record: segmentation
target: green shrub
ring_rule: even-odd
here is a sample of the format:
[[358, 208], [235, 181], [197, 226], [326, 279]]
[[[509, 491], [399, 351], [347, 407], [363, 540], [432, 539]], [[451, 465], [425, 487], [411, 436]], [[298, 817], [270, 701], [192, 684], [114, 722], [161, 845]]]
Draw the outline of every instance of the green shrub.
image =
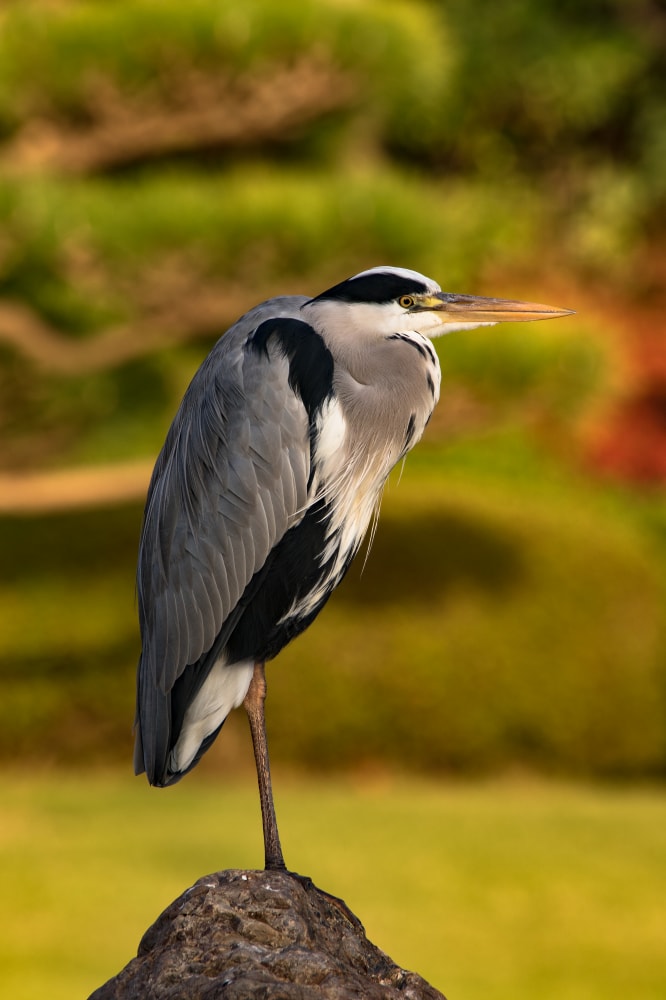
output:
[[143, 101], [167, 109], [180, 106], [182, 91], [192, 73], [213, 78], [230, 78], [239, 73], [262, 72], [304, 57], [318, 59], [351, 74], [357, 96], [352, 105], [361, 105], [380, 129], [423, 141], [424, 129], [432, 130], [449, 63], [444, 31], [426, 5], [397, 0], [388, 3], [369, 0], [353, 6], [317, 0], [295, 0], [278, 4], [268, 0], [247, 0], [243, 5], [215, 0], [195, 0], [185, 5], [174, 0], [123, 0], [109, 5], [83, 0], [60, 6], [22, 0], [5, 10], [0, 45], [0, 128], [8, 135], [30, 116], [49, 117], [84, 127], [96, 118], [98, 100], [111, 94], [140, 109]]
[[[289, 168], [274, 174], [258, 164], [220, 176], [173, 173], [125, 181], [102, 179], [66, 183], [35, 179], [7, 184], [0, 198], [0, 220], [7, 253], [0, 263], [0, 294], [24, 301], [60, 337], [82, 341], [115, 329], [119, 342], [128, 323], [149, 326], [159, 325], [161, 316], [182, 317], [182, 339], [198, 331], [190, 309], [200, 301], [213, 302], [220, 326], [216, 329], [204, 309], [201, 348], [172, 348], [130, 361], [108, 362], [104, 369], [65, 374], [25, 363], [8, 350], [0, 366], [0, 385], [9, 404], [0, 415], [9, 441], [7, 461], [55, 462], [112, 459], [155, 452], [193, 371], [212, 340], [246, 308], [277, 291], [315, 292], [368, 265], [384, 261], [416, 267], [439, 278], [447, 290], [472, 291], [491, 243], [508, 259], [521, 248], [526, 224], [519, 209], [525, 199], [518, 190], [507, 190], [501, 201], [462, 182], [449, 191], [389, 169], [351, 176]], [[440, 346], [446, 393], [460, 386], [485, 405], [515, 400], [528, 409], [536, 406], [565, 425], [608, 390], [609, 347], [582, 322], [563, 324], [477, 332], [445, 338]], [[453, 245], [440, 221], [445, 217], [458, 237]]]
[[[442, 474], [417, 464], [389, 489], [376, 541], [362, 572], [360, 560], [314, 625], [269, 666], [268, 720], [275, 759], [315, 768], [344, 769], [370, 763], [424, 771], [484, 772], [519, 765], [554, 772], [605, 775], [659, 774], [666, 765], [666, 638], [663, 614], [663, 582], [658, 554], [649, 551], [648, 536], [581, 492], [492, 485], [470, 474]], [[9, 614], [0, 645], [4, 695], [0, 713], [0, 755], [45, 755], [56, 760], [129, 759], [138, 632], [132, 600], [139, 509], [0, 522], [0, 532], [15, 573], [6, 570], [0, 596]], [[234, 746], [233, 727], [221, 734], [220, 755]]]
[[458, 490], [423, 482], [402, 486], [386, 505], [374, 547], [361, 578], [354, 569], [314, 628], [290, 647], [269, 671], [271, 732], [278, 755], [330, 768], [377, 760], [424, 770], [482, 770], [515, 764], [568, 773], [631, 774], [662, 770], [666, 755], [666, 717], [661, 583], [648, 554], [622, 524], [580, 513], [573, 507], [521, 501], [509, 494], [466, 487]]

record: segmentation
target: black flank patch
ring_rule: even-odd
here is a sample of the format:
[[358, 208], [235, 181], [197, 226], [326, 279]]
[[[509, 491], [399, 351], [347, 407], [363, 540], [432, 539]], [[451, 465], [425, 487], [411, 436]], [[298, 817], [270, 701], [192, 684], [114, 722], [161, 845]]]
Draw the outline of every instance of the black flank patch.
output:
[[[308, 627], [331, 595], [338, 581], [331, 581], [324, 595], [310, 612], [287, 617], [293, 606], [297, 607], [329, 575], [334, 557], [320, 566], [320, 555], [326, 543], [331, 510], [321, 499], [307, 511], [301, 522], [290, 529], [270, 552], [265, 563], [252, 577], [238, 603], [223, 625], [211, 648], [195, 663], [188, 666], [176, 681], [171, 693], [172, 749], [181, 730], [186, 710], [220, 654], [224, 652], [230, 662], [249, 660], [260, 661], [274, 658], [284, 646]], [[197, 760], [214, 739], [213, 733], [202, 745]], [[355, 552], [351, 551], [340, 575], [347, 571]]]
[[[333, 559], [320, 566], [319, 557], [326, 543], [330, 510], [322, 500], [307, 511], [302, 521], [287, 532], [269, 555], [266, 562], [249, 583], [239, 603], [243, 610], [226, 644], [227, 654], [232, 662], [252, 659], [256, 661], [273, 659], [288, 642], [307, 628], [328, 599], [338, 581], [331, 581], [325, 594], [310, 612], [285, 618], [294, 605], [298, 606], [329, 575]], [[352, 551], [343, 570], [345, 573], [354, 555]]]
[[325, 299], [342, 301], [352, 303], [386, 303], [405, 295], [426, 293], [428, 289], [424, 283], [389, 272], [376, 273], [348, 279], [336, 285], [317, 296], [314, 301]]

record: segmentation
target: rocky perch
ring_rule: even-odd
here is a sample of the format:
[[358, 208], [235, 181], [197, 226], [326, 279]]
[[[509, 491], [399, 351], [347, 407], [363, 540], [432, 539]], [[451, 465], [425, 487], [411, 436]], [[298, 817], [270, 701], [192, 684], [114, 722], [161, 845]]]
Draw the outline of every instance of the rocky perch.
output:
[[288, 872], [227, 870], [203, 877], [171, 904], [145, 933], [136, 956], [121, 972], [94, 992], [88, 1000], [250, 1000], [352, 1000], [444, 1000], [443, 995], [414, 973], [403, 970], [366, 938], [363, 926], [342, 901], [318, 889], [309, 879]]

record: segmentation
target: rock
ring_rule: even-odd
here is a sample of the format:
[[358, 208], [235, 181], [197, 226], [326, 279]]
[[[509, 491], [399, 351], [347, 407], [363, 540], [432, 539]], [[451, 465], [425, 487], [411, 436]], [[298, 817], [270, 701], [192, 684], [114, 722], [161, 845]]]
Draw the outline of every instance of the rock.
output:
[[443, 995], [414, 973], [403, 970], [366, 938], [363, 926], [342, 901], [318, 889], [309, 879], [288, 872], [227, 870], [203, 877], [171, 904], [145, 933], [135, 958], [116, 976], [94, 992], [89, 1000], [246, 1000], [362, 1000], [444, 1000]]

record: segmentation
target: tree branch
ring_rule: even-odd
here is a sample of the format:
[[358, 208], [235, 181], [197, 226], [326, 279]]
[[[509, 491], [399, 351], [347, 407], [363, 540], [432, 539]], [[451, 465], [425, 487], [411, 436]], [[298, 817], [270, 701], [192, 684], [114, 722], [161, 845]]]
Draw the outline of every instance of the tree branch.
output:
[[126, 324], [111, 327], [88, 339], [76, 341], [65, 337], [25, 304], [10, 300], [0, 300], [0, 339], [40, 366], [64, 375], [82, 375], [115, 367], [135, 358], [146, 356], [160, 349], [202, 337], [220, 335], [239, 316], [255, 303], [249, 292], [231, 291], [218, 292], [202, 289], [193, 297], [179, 297], [178, 301], [164, 303], [162, 307]]
[[153, 460], [141, 460], [122, 463], [44, 472], [14, 473], [0, 473], [0, 514], [27, 514], [50, 513], [61, 510], [103, 506], [144, 499], [153, 465]]
[[27, 124], [6, 148], [3, 157], [5, 166], [16, 172], [50, 169], [69, 174], [86, 174], [175, 153], [227, 146], [240, 146], [285, 139], [285, 135], [318, 118], [347, 106], [352, 102], [355, 89], [349, 77], [322, 61], [307, 57], [288, 67], [276, 68], [260, 76], [255, 73], [233, 78], [193, 72], [179, 73], [170, 86], [174, 97], [169, 105], [156, 105], [155, 96], [134, 97], [130, 102], [108, 79], [97, 79], [90, 84], [90, 110], [93, 120], [89, 128], [75, 130], [49, 120], [33, 121]]

